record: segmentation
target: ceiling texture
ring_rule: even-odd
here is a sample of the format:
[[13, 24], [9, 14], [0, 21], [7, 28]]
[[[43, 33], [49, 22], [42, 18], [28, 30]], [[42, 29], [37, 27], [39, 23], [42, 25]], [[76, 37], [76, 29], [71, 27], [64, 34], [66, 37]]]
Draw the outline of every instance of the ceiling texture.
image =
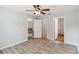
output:
[[[44, 11], [47, 13], [53, 13], [54, 11], [54, 13], [66, 11], [78, 8], [79, 6], [77, 5], [40, 5], [40, 6], [42, 9], [47, 8], [51, 9], [49, 10], [51, 11]], [[31, 11], [24, 11], [27, 10], [34, 10], [34, 7], [31, 5], [1, 5], [0, 7], [6, 8], [16, 11], [26, 14], [33, 14], [35, 12]]]

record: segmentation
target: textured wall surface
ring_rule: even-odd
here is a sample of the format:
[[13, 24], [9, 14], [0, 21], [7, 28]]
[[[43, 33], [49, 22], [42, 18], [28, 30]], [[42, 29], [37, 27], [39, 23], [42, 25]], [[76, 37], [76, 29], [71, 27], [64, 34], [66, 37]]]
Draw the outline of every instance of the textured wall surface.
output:
[[27, 38], [27, 19], [26, 15], [19, 13], [15, 11], [10, 10], [5, 8], [0, 8], [0, 48], [3, 48], [17, 44], [21, 42], [29, 40]]

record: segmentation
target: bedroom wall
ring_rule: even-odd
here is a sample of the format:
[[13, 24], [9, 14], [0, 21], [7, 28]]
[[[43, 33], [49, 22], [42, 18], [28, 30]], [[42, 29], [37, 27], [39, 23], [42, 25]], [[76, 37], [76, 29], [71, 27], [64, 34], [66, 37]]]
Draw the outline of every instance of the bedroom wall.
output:
[[28, 28], [32, 28], [32, 21], [28, 21]]
[[44, 15], [43, 17], [43, 21], [44, 19], [45, 21], [47, 25], [46, 24], [47, 28], [47, 38], [50, 40], [54, 40], [54, 24], [53, 19], [53, 15]]
[[77, 19], [78, 17], [77, 22], [77, 26], [76, 24], [77, 28], [77, 40], [78, 52], [79, 50], [79, 7], [77, 10]]
[[42, 37], [47, 39], [47, 23], [44, 19], [42, 22]]
[[54, 34], [55, 36], [54, 35], [55, 38], [53, 39], [57, 39], [58, 35], [58, 18], [55, 18], [53, 19], [54, 23]]
[[27, 37], [27, 19], [26, 15], [22, 14], [23, 13], [19, 13], [15, 11], [13, 11], [5, 8], [1, 8], [0, 6], [0, 49], [1, 49], [14, 45], [28, 40]]

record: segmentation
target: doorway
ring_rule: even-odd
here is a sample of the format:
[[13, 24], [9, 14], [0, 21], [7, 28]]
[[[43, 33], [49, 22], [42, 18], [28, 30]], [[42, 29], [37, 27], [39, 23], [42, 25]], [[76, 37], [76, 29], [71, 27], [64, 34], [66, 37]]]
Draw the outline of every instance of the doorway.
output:
[[42, 37], [42, 20], [38, 19], [34, 19], [33, 22], [33, 32], [34, 30], [33, 38], [37, 38], [35, 39], [39, 38], [38, 39]]
[[33, 19], [29, 18], [28, 21], [28, 39], [34, 39], [38, 38], [47, 39], [47, 24], [46, 20], [37, 19]]
[[55, 19], [55, 40], [57, 41], [64, 42], [64, 17], [59, 17]]
[[31, 18], [29, 18], [28, 21], [28, 39], [32, 39], [33, 37], [33, 25], [32, 27], [33, 22]]

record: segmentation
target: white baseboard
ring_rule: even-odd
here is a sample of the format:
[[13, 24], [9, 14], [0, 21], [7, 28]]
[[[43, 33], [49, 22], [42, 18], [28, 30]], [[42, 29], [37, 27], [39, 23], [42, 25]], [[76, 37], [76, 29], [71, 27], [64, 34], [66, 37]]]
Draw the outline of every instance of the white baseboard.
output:
[[78, 44], [72, 43], [65, 42], [65, 43], [70, 44], [77, 46], [77, 50], [79, 51], [79, 47]]
[[51, 38], [46, 38], [49, 40], [56, 40], [54, 38], [50, 39]]
[[5, 46], [1, 48], [0, 49], [1, 50], [5, 48], [6, 48], [19, 44], [23, 42], [28, 41], [27, 39], [16, 43], [14, 43], [10, 45]]
[[76, 43], [66, 42], [64, 40], [64, 44], [65, 43], [77, 46], [77, 44]]

